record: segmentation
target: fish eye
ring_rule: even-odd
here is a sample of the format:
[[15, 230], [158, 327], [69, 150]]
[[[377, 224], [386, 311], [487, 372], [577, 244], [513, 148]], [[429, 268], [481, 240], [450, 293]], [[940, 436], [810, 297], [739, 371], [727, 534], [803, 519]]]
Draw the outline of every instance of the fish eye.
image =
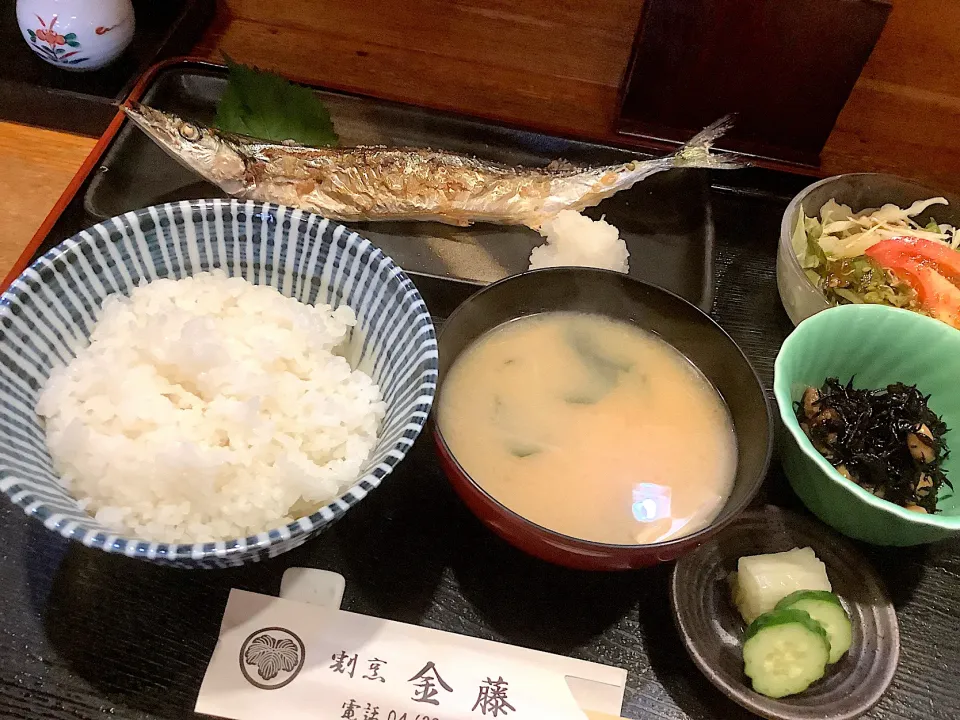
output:
[[198, 127], [190, 123], [182, 123], [179, 129], [179, 133], [185, 140], [193, 142], [199, 140], [201, 136], [201, 133]]

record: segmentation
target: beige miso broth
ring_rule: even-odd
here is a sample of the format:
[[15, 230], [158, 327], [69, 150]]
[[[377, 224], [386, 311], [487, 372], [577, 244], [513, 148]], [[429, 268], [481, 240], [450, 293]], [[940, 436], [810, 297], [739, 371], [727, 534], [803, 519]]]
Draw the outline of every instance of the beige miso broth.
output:
[[539, 525], [575, 538], [620, 545], [653, 543], [688, 534], [706, 526], [717, 516], [731, 491], [736, 468], [736, 441], [729, 412], [718, 392], [682, 354], [652, 333], [599, 315], [553, 312], [519, 319], [492, 329], [459, 356], [445, 379], [438, 406], [438, 426], [452, 453], [477, 484], [504, 506]]

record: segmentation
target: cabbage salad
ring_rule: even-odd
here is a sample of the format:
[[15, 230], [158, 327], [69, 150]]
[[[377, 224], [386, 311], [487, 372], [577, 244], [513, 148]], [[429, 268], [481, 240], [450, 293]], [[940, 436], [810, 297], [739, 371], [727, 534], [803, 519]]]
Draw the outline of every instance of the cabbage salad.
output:
[[801, 211], [792, 239], [794, 251], [807, 276], [832, 303], [878, 303], [908, 309], [936, 317], [960, 328], [960, 235], [954, 226], [938, 223], [930, 217], [924, 225], [918, 217], [931, 206], [949, 204], [945, 198], [937, 197], [915, 202], [905, 209], [892, 204], [857, 211], [832, 199], [821, 207], [818, 217], [808, 217]]

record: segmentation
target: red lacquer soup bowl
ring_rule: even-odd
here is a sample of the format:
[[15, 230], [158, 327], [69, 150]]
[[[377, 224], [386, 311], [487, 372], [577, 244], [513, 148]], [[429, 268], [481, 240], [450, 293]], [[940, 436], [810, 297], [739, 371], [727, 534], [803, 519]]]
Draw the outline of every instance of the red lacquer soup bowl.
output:
[[442, 429], [434, 421], [433, 432], [440, 461], [453, 487], [472, 512], [487, 526], [517, 548], [549, 562], [577, 569], [616, 570], [639, 568], [674, 559], [704, 542], [734, 519], [754, 498], [767, 472], [772, 448], [772, 419], [761, 382], [740, 348], [709, 316], [681, 298], [655, 286], [612, 272], [581, 268], [554, 268], [518, 274], [486, 287], [467, 299], [443, 325], [439, 341], [439, 404], [443, 402], [443, 380], [460, 354], [488, 331], [508, 321], [545, 312], [558, 311], [596, 313], [627, 322], [659, 336], [687, 357], [714, 384], [730, 410], [738, 445], [737, 470], [733, 489], [720, 513], [707, 528], [677, 539], [642, 545], [613, 545], [574, 538], [542, 527], [509, 510], [481, 488], [462, 467], [443, 438]]

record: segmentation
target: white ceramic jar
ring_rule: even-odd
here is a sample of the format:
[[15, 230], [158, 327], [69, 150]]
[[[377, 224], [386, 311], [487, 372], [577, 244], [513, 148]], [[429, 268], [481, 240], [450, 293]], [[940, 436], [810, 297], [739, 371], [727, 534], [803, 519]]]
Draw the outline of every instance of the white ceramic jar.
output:
[[24, 39], [33, 52], [47, 62], [63, 69], [74, 71], [94, 70], [105, 66], [117, 58], [132, 41], [135, 27], [134, 11], [131, 0], [17, 0], [17, 19]]

